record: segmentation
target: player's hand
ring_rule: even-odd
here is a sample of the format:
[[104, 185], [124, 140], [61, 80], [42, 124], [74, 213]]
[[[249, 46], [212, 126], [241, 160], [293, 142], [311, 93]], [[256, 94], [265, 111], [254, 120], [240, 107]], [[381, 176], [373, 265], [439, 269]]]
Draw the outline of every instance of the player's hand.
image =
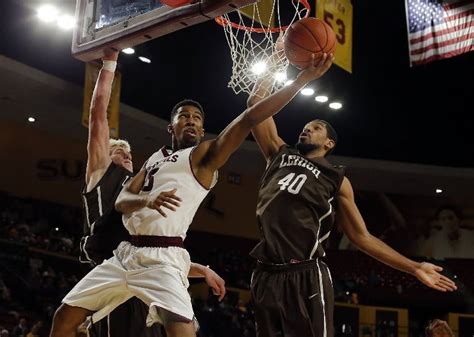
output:
[[444, 292], [458, 290], [454, 282], [445, 276], [440, 274], [443, 268], [429, 263], [423, 262], [415, 271], [415, 275], [419, 281], [432, 288]]
[[157, 210], [163, 217], [168, 217], [162, 209], [162, 207], [166, 208], [173, 211], [176, 211], [176, 207], [180, 207], [181, 198], [179, 198], [176, 194], [177, 189], [161, 192], [157, 197], [150, 198], [147, 204], [147, 207], [153, 209]]
[[280, 34], [276, 41], [275, 40], [274, 49], [272, 54], [272, 58], [275, 62], [277, 60], [285, 57], [284, 50], [284, 35], [285, 34], [281, 33]]
[[299, 73], [297, 79], [305, 84], [310, 82], [321, 77], [328, 71], [331, 66], [334, 59], [333, 54], [328, 54], [324, 53], [321, 59], [317, 61], [315, 59], [315, 54], [312, 54], [311, 64], [306, 68]]
[[226, 293], [225, 282], [219, 275], [210, 268], [208, 267], [207, 266], [203, 272], [207, 284], [212, 290], [214, 295], [219, 296], [218, 300], [221, 301], [224, 297]]
[[102, 59], [104, 61], [117, 61], [119, 55], [119, 51], [117, 51], [111, 48], [108, 48], [104, 50], [104, 55]]

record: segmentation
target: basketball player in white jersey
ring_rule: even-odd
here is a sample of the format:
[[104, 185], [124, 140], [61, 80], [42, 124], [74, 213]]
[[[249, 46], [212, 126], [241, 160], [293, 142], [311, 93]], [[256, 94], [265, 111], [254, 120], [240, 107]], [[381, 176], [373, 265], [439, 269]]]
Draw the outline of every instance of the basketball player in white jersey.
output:
[[[89, 135], [87, 148], [88, 156], [84, 188], [82, 193], [86, 220], [85, 233], [80, 245], [80, 261], [94, 267], [113, 255], [113, 251], [121, 241], [130, 241], [130, 235], [122, 224], [121, 214], [115, 210], [115, 201], [121, 190], [124, 183], [133, 176], [133, 166], [130, 146], [126, 141], [110, 139], [109, 128], [107, 118], [107, 107], [109, 102], [118, 52], [108, 50], [103, 60], [103, 66], [98, 77], [91, 104], [89, 123]], [[92, 326], [90, 332], [91, 336], [142, 337], [156, 337], [161, 335], [158, 325], [148, 328], [144, 324], [149, 308], [135, 296], [118, 307], [105, 319]], [[224, 281], [212, 270], [199, 264], [191, 263], [190, 276], [199, 277], [204, 277], [213, 290], [222, 299], [225, 293]], [[156, 155], [160, 160], [166, 157], [172, 152], [163, 147]]]
[[56, 313], [51, 334], [52, 337], [73, 337], [77, 327], [87, 315], [94, 313], [95, 320], [100, 320], [116, 307], [135, 295], [149, 306], [148, 325], [158, 322], [164, 324], [168, 337], [190, 337], [197, 336], [190, 296], [187, 291], [188, 284], [186, 276], [190, 267], [189, 255], [183, 247], [183, 240], [199, 205], [217, 179], [217, 170], [224, 165], [232, 153], [239, 147], [249, 134], [252, 128], [279, 111], [303, 88], [311, 81], [323, 75], [331, 65], [333, 59], [326, 56], [319, 63], [309, 67], [300, 73], [295, 81], [268, 98], [261, 101], [238, 116], [214, 139], [200, 142], [204, 134], [203, 124], [204, 114], [200, 106], [189, 101], [178, 105], [173, 110], [168, 130], [172, 137], [174, 153], [165, 159], [160, 159], [153, 154], [138, 174], [127, 185], [117, 199], [116, 208], [124, 214], [124, 223], [131, 236], [131, 242], [122, 242], [114, 252], [114, 256], [95, 268], [79, 282], [63, 300], [63, 304]]

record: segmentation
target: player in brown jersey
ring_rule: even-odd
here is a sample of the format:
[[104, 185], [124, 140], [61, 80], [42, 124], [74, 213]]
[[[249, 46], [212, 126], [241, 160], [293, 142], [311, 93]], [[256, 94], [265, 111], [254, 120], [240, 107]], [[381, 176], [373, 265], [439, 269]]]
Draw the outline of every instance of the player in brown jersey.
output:
[[[257, 216], [260, 233], [260, 242], [250, 254], [259, 262], [251, 281], [251, 291], [255, 306], [257, 337], [295, 336], [316, 337], [333, 337], [333, 289], [329, 270], [321, 259], [325, 254], [321, 244], [328, 237], [336, 216], [344, 232], [357, 247], [369, 255], [394, 268], [413, 275], [426, 285], [440, 291], [452, 291], [456, 289], [454, 282], [440, 274], [442, 268], [429, 263], [413, 261], [403, 256], [369, 233], [354, 200], [354, 194], [350, 181], [345, 177], [343, 168], [331, 165], [325, 158], [337, 145], [337, 134], [328, 122], [321, 120], [312, 120], [304, 126], [295, 149], [289, 146], [279, 137], [275, 121], [270, 117], [252, 130], [253, 134], [267, 162], [258, 197]], [[252, 106], [264, 97], [269, 79], [263, 79], [257, 83], [247, 105]]]

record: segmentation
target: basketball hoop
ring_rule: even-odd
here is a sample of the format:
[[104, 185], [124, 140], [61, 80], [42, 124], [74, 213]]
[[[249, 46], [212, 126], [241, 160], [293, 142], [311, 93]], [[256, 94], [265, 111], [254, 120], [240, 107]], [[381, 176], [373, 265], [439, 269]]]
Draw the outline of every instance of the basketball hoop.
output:
[[286, 73], [289, 63], [283, 52], [274, 53], [276, 40], [293, 22], [309, 16], [311, 8], [307, 0], [290, 0], [294, 10], [292, 17], [283, 24], [280, 14], [280, 0], [267, 0], [270, 7], [269, 13], [262, 13], [257, 2], [244, 8], [251, 12], [253, 16], [246, 16], [240, 11], [235, 11], [216, 18], [216, 22], [223, 27], [229, 48], [233, 65], [231, 78], [227, 86], [237, 94], [243, 92], [250, 94], [256, 81], [263, 77], [270, 79], [271, 84], [264, 96], [284, 85], [286, 81]]

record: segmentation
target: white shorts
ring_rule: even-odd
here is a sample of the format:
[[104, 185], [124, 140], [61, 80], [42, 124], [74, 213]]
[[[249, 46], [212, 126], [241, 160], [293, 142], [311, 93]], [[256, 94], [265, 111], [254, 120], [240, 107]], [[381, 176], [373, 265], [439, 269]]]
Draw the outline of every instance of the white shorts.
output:
[[177, 247], [162, 248], [138, 247], [133, 246], [128, 242], [122, 242], [114, 252], [114, 256], [92, 270], [66, 295], [62, 302], [71, 306], [76, 306], [95, 312], [92, 317], [94, 323], [106, 316], [118, 306], [134, 296], [138, 298], [150, 307], [147, 319], [147, 327], [157, 322], [163, 324], [162, 320], [158, 313], [157, 306], [192, 321], [194, 317], [190, 296], [187, 290], [189, 283], [187, 277], [190, 266], [190, 260], [189, 255], [185, 249]]

